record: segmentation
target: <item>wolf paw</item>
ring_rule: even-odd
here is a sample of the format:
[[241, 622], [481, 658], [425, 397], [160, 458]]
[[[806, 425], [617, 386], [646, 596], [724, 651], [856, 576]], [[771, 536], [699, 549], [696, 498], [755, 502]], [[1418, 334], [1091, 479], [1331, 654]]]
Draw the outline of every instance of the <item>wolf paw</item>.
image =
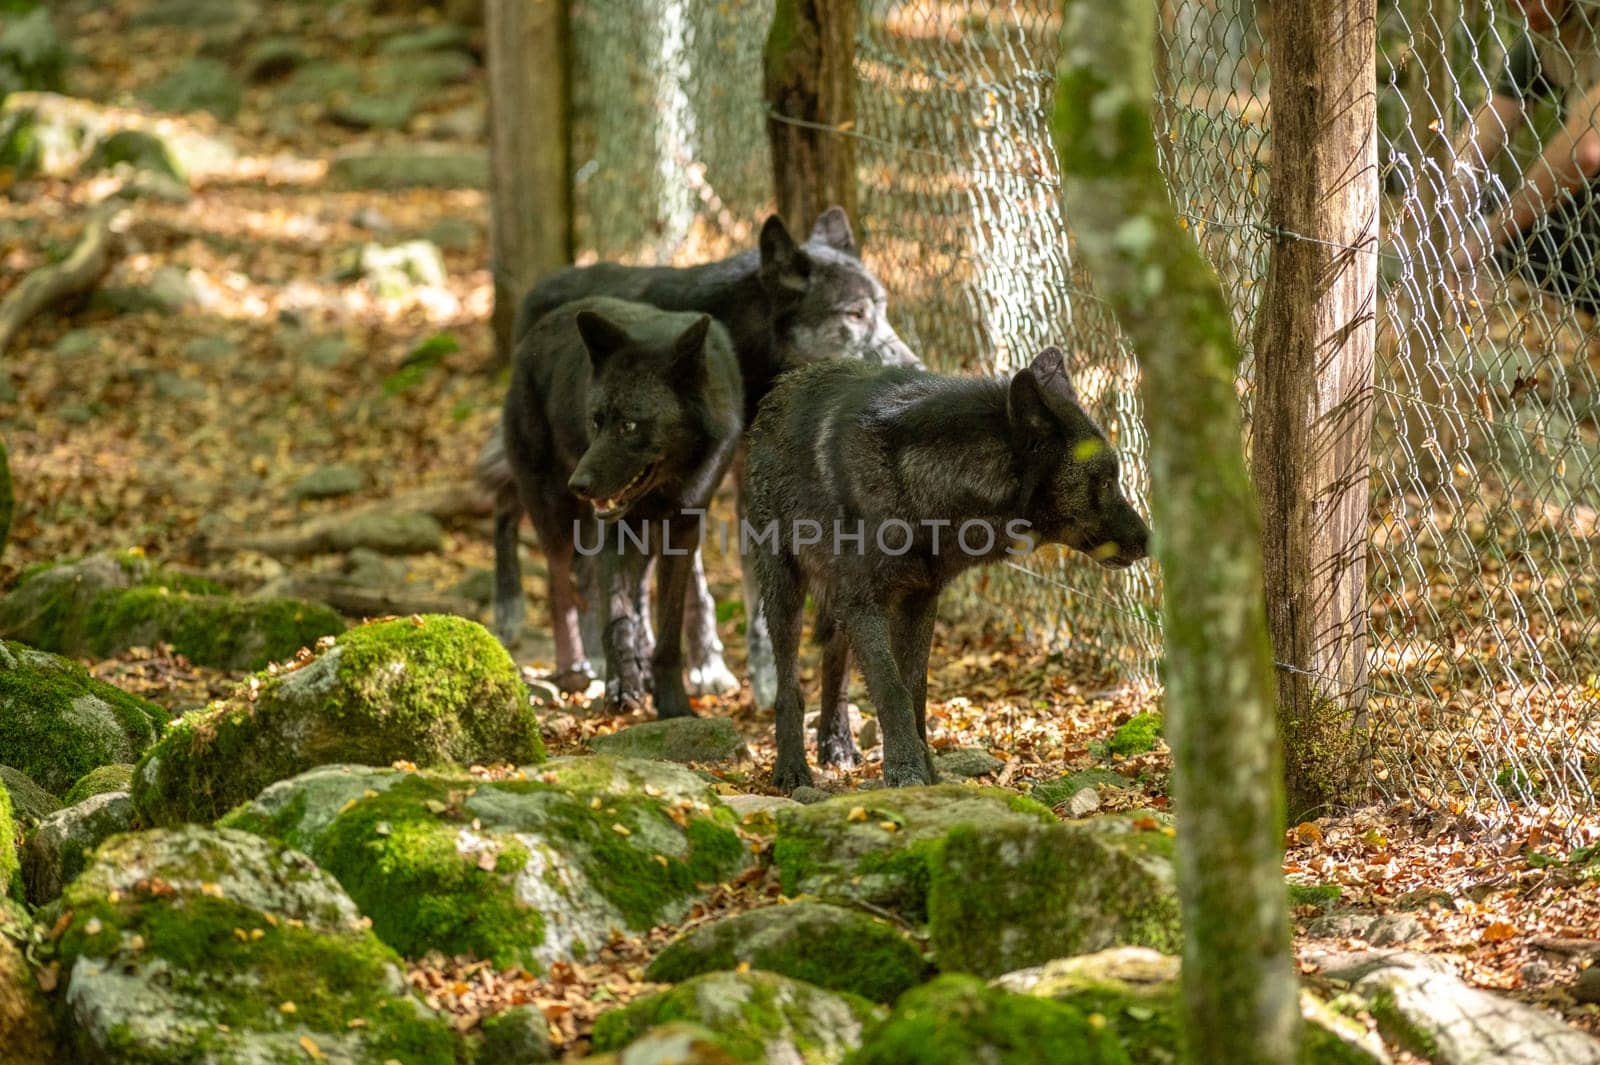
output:
[[820, 764], [848, 770], [857, 768], [861, 763], [861, 755], [852, 738], [848, 736], [825, 736], [818, 739], [818, 758]]
[[736, 694], [740, 686], [738, 678], [730, 671], [721, 657], [713, 655], [705, 663], [689, 668], [687, 690], [690, 695], [697, 696], [715, 695], [722, 696]]
[[580, 661], [572, 666], [553, 675], [550, 679], [563, 694], [575, 694], [585, 692], [595, 678], [594, 671], [587, 661]]
[[775, 766], [772, 780], [773, 786], [787, 794], [800, 786], [813, 786], [813, 776], [803, 760], [797, 763], [785, 762], [781, 758]]
[[623, 686], [619, 681], [607, 681], [604, 709], [607, 714], [627, 714], [643, 710], [649, 702], [646, 693], [636, 688]]

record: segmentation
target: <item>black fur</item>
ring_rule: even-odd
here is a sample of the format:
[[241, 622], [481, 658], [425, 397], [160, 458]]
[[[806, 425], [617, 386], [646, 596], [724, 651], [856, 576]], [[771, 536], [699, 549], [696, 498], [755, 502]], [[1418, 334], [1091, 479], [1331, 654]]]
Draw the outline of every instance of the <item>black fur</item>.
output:
[[[644, 305], [601, 297], [573, 301], [544, 316], [520, 338], [502, 421], [505, 460], [516, 490], [498, 493], [496, 512], [496, 626], [514, 630], [523, 603], [515, 531], [523, 513], [530, 515], [548, 559], [550, 612], [557, 656], [557, 682], [570, 690], [584, 687], [593, 676], [580, 638], [576, 534], [587, 548], [605, 541], [596, 558], [602, 600], [609, 697], [614, 704], [636, 706], [651, 689], [659, 717], [691, 714], [682, 674], [681, 625], [700, 519], [683, 511], [706, 507], [731, 460], [742, 429], [741, 381], [726, 330], [706, 315], [669, 313]], [[657, 636], [651, 644], [646, 580], [652, 564], [657, 572]], [[618, 524], [635, 534], [634, 541], [619, 537]]]
[[[776, 785], [788, 791], [811, 780], [803, 748], [803, 704], [797, 662], [802, 610], [808, 588], [818, 593], [817, 637], [824, 650], [819, 756], [825, 764], [855, 765], [858, 757], [843, 708], [848, 656], [852, 650], [862, 665], [884, 737], [884, 777], [890, 785], [932, 782], [935, 776], [926, 744], [925, 712], [927, 663], [939, 593], [962, 570], [1001, 559], [1018, 541], [1064, 543], [1110, 566], [1127, 566], [1146, 556], [1148, 528], [1120, 493], [1116, 460], [1105, 437], [1076, 401], [1057, 350], [1052, 347], [1009, 381], [950, 377], [843, 362], [808, 367], [784, 377], [770, 394], [750, 435], [746, 482], [754, 561], [778, 670]], [[807, 545], [813, 526], [821, 527], [821, 542]], [[771, 528], [774, 538], [754, 544]]]

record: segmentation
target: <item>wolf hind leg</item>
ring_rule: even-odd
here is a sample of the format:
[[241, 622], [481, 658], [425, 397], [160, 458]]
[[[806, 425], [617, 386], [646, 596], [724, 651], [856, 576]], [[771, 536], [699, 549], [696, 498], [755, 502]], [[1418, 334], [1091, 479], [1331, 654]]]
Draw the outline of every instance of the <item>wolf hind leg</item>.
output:
[[496, 496], [494, 518], [495, 579], [493, 595], [494, 624], [496, 636], [509, 652], [515, 647], [526, 611], [526, 600], [521, 581], [518, 530], [523, 514], [521, 502], [514, 490], [502, 490]]
[[585, 652], [579, 627], [578, 607], [579, 597], [574, 575], [575, 542], [576, 528], [568, 518], [572, 508], [553, 500], [541, 500], [531, 507], [525, 499], [524, 506], [535, 526], [546, 555], [548, 578], [548, 603], [556, 657], [556, 669], [552, 680], [562, 692], [572, 693], [585, 691], [595, 677]]
[[757, 562], [762, 598], [770, 624], [770, 632], [778, 685], [775, 701], [775, 724], [777, 756], [773, 777], [773, 785], [786, 792], [800, 786], [811, 786], [813, 779], [805, 758], [804, 731], [804, 701], [799, 678], [798, 656], [804, 600], [804, 588], [798, 566], [792, 557], [762, 554]]
[[910, 693], [918, 737], [921, 743], [929, 781], [934, 783], [938, 778], [927, 741], [926, 716], [927, 675], [932, 636], [937, 614], [938, 593], [920, 593], [907, 596], [894, 613], [891, 630], [891, 640], [899, 673]]
[[821, 706], [817, 729], [818, 763], [844, 769], [854, 769], [860, 765], [861, 757], [852, 732], [848, 710], [849, 655], [848, 635], [824, 603], [819, 609], [815, 638], [822, 650], [821, 677], [822, 683]]
[[[741, 577], [747, 613], [746, 624], [747, 664], [754, 702], [759, 710], [774, 709], [781, 678], [781, 672], [770, 636], [757, 565], [751, 554], [746, 553], [741, 555]], [[741, 529], [745, 527], [747, 513], [742, 468], [737, 468], [733, 475], [740, 488], [735, 500]], [[743, 459], [735, 460], [742, 467]]]
[[883, 771], [885, 784], [892, 787], [932, 783], [931, 764], [925, 744], [919, 736], [912, 694], [902, 679], [892, 648], [889, 623], [882, 608], [872, 604], [859, 606], [845, 612], [845, 622], [852, 648], [860, 660], [877, 713], [884, 744]]
[[716, 604], [708, 587], [701, 550], [696, 549], [690, 583], [686, 594], [685, 615], [688, 667], [688, 693], [694, 696], [736, 694], [739, 688], [739, 681], [728, 668], [723, 657], [724, 648], [716, 629]]

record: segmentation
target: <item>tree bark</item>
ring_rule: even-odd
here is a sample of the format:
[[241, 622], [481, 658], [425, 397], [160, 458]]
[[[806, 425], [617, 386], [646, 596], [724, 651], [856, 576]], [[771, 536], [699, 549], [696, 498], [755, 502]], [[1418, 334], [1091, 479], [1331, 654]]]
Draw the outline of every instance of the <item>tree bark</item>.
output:
[[513, 345], [512, 330], [519, 299], [540, 276], [571, 261], [574, 249], [571, 147], [568, 10], [566, 0], [485, 0], [491, 131], [491, 249], [495, 299], [492, 319], [498, 364], [508, 363]]
[[778, 212], [793, 233], [805, 234], [818, 214], [829, 206], [840, 205], [855, 221], [857, 200], [855, 140], [846, 133], [855, 121], [855, 74], [853, 66], [857, 20], [857, 0], [778, 0], [764, 56], [764, 92], [769, 106], [768, 131]]
[[7, 541], [14, 511], [14, 493], [7, 451], [3, 440], [0, 440], [0, 555], [2, 555]]
[[1282, 869], [1283, 819], [1280, 766], [1273, 717], [1273, 670], [1261, 590], [1260, 519], [1243, 455], [1241, 417], [1234, 382], [1239, 359], [1231, 318], [1217, 279], [1178, 220], [1159, 172], [1152, 118], [1151, 52], [1155, 9], [1147, 0], [1066, 0], [1054, 127], [1070, 222], [1098, 293], [1110, 303], [1141, 362], [1141, 390], [1149, 426], [1155, 554], [1164, 574], [1166, 731], [1173, 753], [1172, 785], [1179, 821], [1175, 855], [1184, 923], [1183, 1009], [1189, 1061], [1287, 1064], [1295, 1059], [1299, 1014]]
[[1367, 679], [1366, 571], [1377, 281], [1378, 176], [1374, 70], [1376, 0], [1287, 0], [1276, 9], [1268, 37], [1275, 90], [1270, 102], [1273, 167], [1266, 222], [1277, 231], [1255, 330], [1256, 372], [1252, 461], [1265, 527], [1263, 555], [1269, 623], [1279, 669], [1278, 706], [1290, 815], [1296, 820], [1349, 800], [1362, 765], [1360, 735]]
[[112, 226], [127, 208], [120, 202], [96, 209], [87, 222], [78, 242], [65, 260], [34, 271], [11, 291], [0, 305], [0, 356], [5, 354], [15, 336], [27, 322], [46, 307], [93, 288], [110, 265], [111, 252], [115, 239]]

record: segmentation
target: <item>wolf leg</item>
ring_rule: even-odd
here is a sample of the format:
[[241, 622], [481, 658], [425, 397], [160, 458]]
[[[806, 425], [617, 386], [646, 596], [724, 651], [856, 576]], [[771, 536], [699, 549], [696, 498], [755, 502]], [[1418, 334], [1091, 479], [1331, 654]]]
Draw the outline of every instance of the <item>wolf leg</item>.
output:
[[578, 595], [573, 575], [578, 515], [570, 497], [559, 491], [538, 483], [527, 483], [519, 476], [519, 498], [538, 535], [547, 563], [547, 601], [556, 656], [556, 670], [553, 682], [564, 692], [582, 692], [593, 679], [593, 673], [584, 651], [578, 626]]
[[927, 672], [938, 599], [936, 592], [909, 595], [901, 603], [895, 617], [891, 635], [899, 672], [911, 694], [918, 737], [921, 742], [930, 782], [938, 779], [927, 742], [926, 715]]
[[777, 670], [778, 687], [775, 702], [777, 756], [773, 777], [774, 786], [786, 792], [800, 786], [810, 786], [813, 780], [805, 759], [804, 740], [804, 702], [799, 679], [798, 654], [804, 599], [804, 592], [797, 565], [791, 557], [762, 553], [757, 562], [766, 614], [771, 620], [772, 649]]
[[496, 635], [508, 651], [514, 649], [526, 610], [526, 601], [521, 581], [520, 561], [518, 555], [518, 530], [523, 514], [521, 502], [514, 490], [502, 490], [496, 495], [494, 521], [495, 575], [493, 612]]
[[581, 645], [589, 658], [591, 669], [596, 676], [604, 676], [604, 649], [605, 598], [601, 588], [598, 561], [594, 556], [581, 554], [574, 561], [574, 581], [577, 588]]
[[875, 604], [853, 608], [844, 616], [852, 647], [861, 663], [876, 708], [884, 745], [883, 769], [885, 785], [902, 786], [932, 783], [925, 746], [919, 738], [911, 693], [901, 678], [891, 643], [888, 621], [882, 609]]
[[701, 550], [695, 549], [691, 578], [686, 595], [684, 623], [688, 642], [688, 690], [691, 695], [731, 695], [739, 690], [739, 681], [728, 668], [723, 657], [724, 648], [716, 629], [716, 605], [707, 583]]
[[821, 708], [818, 723], [817, 746], [819, 763], [845, 769], [853, 769], [860, 765], [860, 753], [855, 743], [849, 719], [848, 707], [849, 651], [847, 634], [823, 605], [817, 623], [816, 638], [822, 649], [821, 677], [822, 681]]
[[651, 669], [657, 718], [695, 716], [684, 685], [682, 635], [685, 611], [685, 597], [698, 553], [694, 549], [698, 534], [698, 523], [680, 518], [662, 523], [662, 555], [656, 559], [656, 607], [658, 614], [658, 629], [651, 659]]
[[644, 707], [649, 686], [649, 652], [644, 648], [645, 626], [638, 613], [640, 604], [647, 601], [639, 586], [647, 579], [649, 557], [636, 549], [618, 549], [601, 555], [600, 580], [604, 597], [605, 623], [603, 638], [607, 669], [606, 702], [609, 712], [630, 711]]
[[[762, 710], [772, 709], [775, 705], [781, 674], [770, 637], [763, 598], [753, 558], [748, 554], [741, 554], [741, 576], [747, 613], [746, 625], [747, 663], [755, 705]], [[741, 529], [746, 521], [746, 503], [743, 485], [743, 455], [737, 458], [733, 478], [740, 487], [735, 498]]]

